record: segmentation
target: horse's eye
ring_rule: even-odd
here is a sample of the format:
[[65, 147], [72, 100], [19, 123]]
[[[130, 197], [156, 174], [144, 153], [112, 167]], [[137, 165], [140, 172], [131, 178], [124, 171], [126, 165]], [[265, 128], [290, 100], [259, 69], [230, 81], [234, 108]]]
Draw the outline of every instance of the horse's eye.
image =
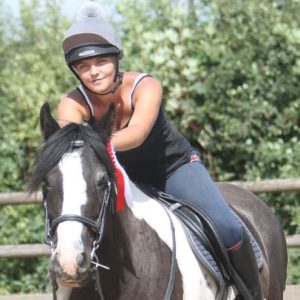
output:
[[47, 197], [47, 193], [49, 185], [47, 181], [43, 182], [42, 186], [42, 190], [43, 198], [46, 199]]
[[102, 188], [107, 185], [107, 181], [108, 181], [106, 177], [103, 177], [99, 179], [97, 183], [97, 187]]
[[49, 182], [48, 181], [44, 181], [42, 184], [42, 188], [47, 188], [49, 184]]

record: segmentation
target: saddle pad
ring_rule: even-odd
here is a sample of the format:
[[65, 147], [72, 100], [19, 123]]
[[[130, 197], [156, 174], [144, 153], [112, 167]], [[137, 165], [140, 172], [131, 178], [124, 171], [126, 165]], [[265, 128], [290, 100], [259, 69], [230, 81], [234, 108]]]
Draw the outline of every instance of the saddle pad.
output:
[[[139, 186], [144, 192], [164, 205], [176, 215], [183, 225], [189, 242], [192, 249], [202, 266], [214, 277], [220, 288], [224, 286], [225, 276], [229, 276], [223, 268], [222, 262], [217, 263], [209, 249], [206, 245], [207, 240], [210, 240], [208, 236], [204, 234], [203, 225], [201, 219], [203, 216], [199, 210], [188, 203], [167, 194], [145, 186]], [[241, 224], [245, 227], [246, 231], [249, 236], [253, 250], [255, 254], [258, 268], [261, 269], [263, 265], [263, 257], [261, 249], [250, 231], [245, 224], [232, 208], [231, 209], [233, 214]], [[201, 232], [201, 234], [197, 233]]]
[[[204, 268], [206, 268], [209, 273], [213, 276], [218, 284], [221, 285], [223, 280], [224, 280], [218, 264], [217, 263], [214, 258], [208, 250], [205, 245], [193, 232], [193, 230], [190, 230], [186, 225], [184, 221], [183, 223], [187, 237], [193, 251], [197, 258]], [[242, 223], [246, 230], [246, 231], [250, 238], [252, 247], [255, 254], [256, 259], [258, 268], [261, 269], [263, 265], [263, 257], [262, 252], [258, 244], [254, 238], [252, 234], [245, 224], [233, 210], [233, 213], [240, 223]]]
[[222, 275], [220, 271], [219, 267], [215, 260], [211, 254], [206, 248], [198, 237], [190, 230], [185, 226], [184, 226], [190, 245], [194, 253], [201, 264], [201, 265], [207, 269], [207, 270], [214, 278], [219, 284], [222, 279]]

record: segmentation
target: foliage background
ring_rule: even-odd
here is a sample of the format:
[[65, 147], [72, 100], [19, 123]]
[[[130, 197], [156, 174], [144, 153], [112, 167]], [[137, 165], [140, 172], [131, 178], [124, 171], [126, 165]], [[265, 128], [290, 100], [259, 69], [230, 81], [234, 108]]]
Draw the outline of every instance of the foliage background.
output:
[[[120, 0], [115, 2], [115, 16], [113, 20], [120, 29], [125, 55], [121, 65], [122, 69], [133, 70], [150, 73], [160, 79], [164, 88], [164, 106], [171, 120], [201, 153], [202, 157], [215, 180], [252, 180], [299, 177], [300, 163], [300, 18], [300, 0], [201, 0]], [[25, 189], [40, 141], [38, 118], [40, 105], [47, 100], [55, 111], [55, 106], [62, 95], [77, 83], [65, 65], [60, 45], [63, 35], [71, 20], [64, 16], [58, 2], [47, 0], [21, 1], [19, 18], [13, 17], [5, 5], [5, 1], [0, 0], [0, 120], [0, 192], [21, 191]], [[41, 207], [31, 206], [10, 206], [0, 207], [0, 244], [10, 244], [42, 242], [43, 237], [43, 223]], [[47, 291], [47, 281], [43, 280], [47, 271], [47, 259], [11, 260], [0, 260], [0, 269], [6, 271], [0, 273], [0, 294]], [[290, 192], [273, 195], [260, 195], [274, 210], [287, 234], [300, 234], [300, 213], [299, 192]], [[300, 283], [299, 250], [291, 248], [288, 283]]]

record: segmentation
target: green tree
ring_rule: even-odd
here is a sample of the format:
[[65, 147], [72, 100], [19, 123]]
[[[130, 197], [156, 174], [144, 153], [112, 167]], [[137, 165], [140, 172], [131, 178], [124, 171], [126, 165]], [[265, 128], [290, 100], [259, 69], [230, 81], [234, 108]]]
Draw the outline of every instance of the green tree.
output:
[[[300, 168], [300, 152], [299, 148], [300, 126], [300, 78], [299, 70], [300, 58], [299, 43], [300, 39], [299, 22], [300, 5], [298, 1], [233, 1], [229, 0], [201, 1], [173, 1], [161, 0], [151, 1], [151, 7], [143, 1], [124, 0], [119, 3], [118, 8], [122, 18], [119, 24], [122, 30], [125, 52], [124, 66], [131, 69], [147, 71], [160, 78], [164, 87], [166, 112], [200, 152], [215, 180], [256, 180], [260, 179], [298, 177]], [[295, 195], [290, 197], [292, 206], [299, 204], [299, 199]], [[298, 211], [290, 212], [289, 220], [286, 224], [291, 224]], [[297, 229], [293, 226], [292, 234]]]
[[40, 1], [36, 0], [27, 5], [25, 1], [20, 1], [20, 17], [3, 37], [4, 42], [3, 55], [0, 63], [3, 67], [0, 72], [1, 76], [0, 96], [1, 106], [0, 116], [1, 120], [0, 168], [1, 175], [0, 180], [0, 189], [11, 190], [24, 190], [24, 179], [28, 178], [28, 172], [31, 168], [34, 157], [40, 141], [39, 129], [37, 125], [40, 105], [44, 102], [56, 103], [70, 84], [70, 76], [64, 64], [60, 44], [66, 24], [60, 13], [58, 6], [51, 1], [45, 1], [43, 8]]

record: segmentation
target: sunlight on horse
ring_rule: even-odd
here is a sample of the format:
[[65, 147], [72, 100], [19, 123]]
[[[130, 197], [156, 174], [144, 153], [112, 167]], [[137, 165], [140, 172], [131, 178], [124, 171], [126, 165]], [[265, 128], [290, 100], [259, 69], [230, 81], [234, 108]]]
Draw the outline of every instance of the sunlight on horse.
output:
[[[118, 162], [114, 154], [107, 150], [112, 129], [112, 110], [93, 129], [84, 125], [71, 124], [61, 129], [51, 115], [48, 105], [44, 105], [41, 110], [41, 125], [46, 142], [41, 149], [30, 186], [31, 192], [36, 191], [43, 183], [44, 200], [47, 230], [46, 239], [52, 248], [51, 263], [51, 276], [54, 286], [54, 299], [72, 300], [77, 299], [139, 300], [182, 299], [186, 300], [235, 299], [235, 288], [230, 284], [226, 289], [225, 298], [219, 298], [219, 285], [211, 274], [199, 261], [189, 243], [184, 225], [173, 212], [145, 193], [130, 180]], [[261, 272], [262, 284], [266, 299], [275, 300], [283, 299], [286, 276], [286, 246], [284, 236], [276, 219], [267, 206], [254, 195], [235, 186], [222, 184], [220, 188], [225, 198], [239, 214], [261, 247], [264, 258], [264, 265]], [[115, 174], [116, 168], [120, 169], [124, 179], [126, 204], [122, 211], [116, 211], [116, 192], [118, 185]]]

